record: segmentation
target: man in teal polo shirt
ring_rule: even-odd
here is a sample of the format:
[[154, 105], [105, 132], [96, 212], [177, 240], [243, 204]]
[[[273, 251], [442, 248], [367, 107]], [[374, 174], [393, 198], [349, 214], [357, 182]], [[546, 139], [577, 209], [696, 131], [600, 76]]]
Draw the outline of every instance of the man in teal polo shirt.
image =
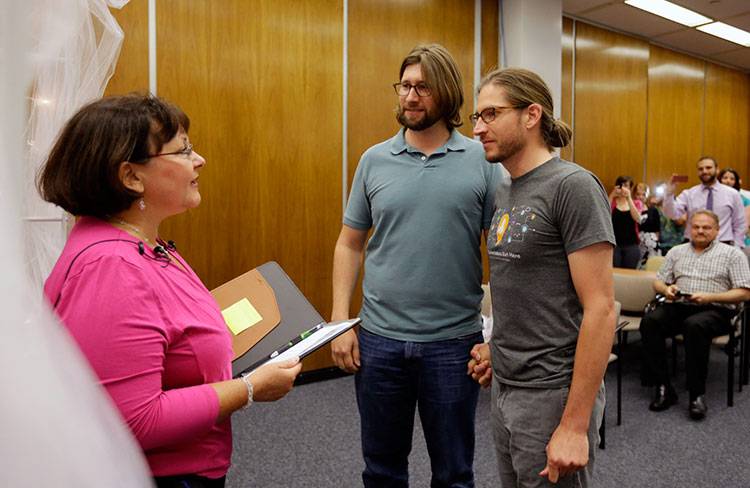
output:
[[489, 227], [493, 211], [494, 193], [501, 174], [499, 168], [486, 163], [482, 146], [455, 130], [461, 124], [462, 80], [454, 59], [441, 45], [417, 46], [402, 62], [399, 81], [393, 85], [399, 97], [398, 119], [403, 128], [392, 138], [365, 151], [358, 165], [334, 255], [332, 320], [349, 319], [351, 299], [364, 254], [366, 271], [363, 282], [362, 326], [358, 333], [351, 331], [332, 342], [333, 361], [345, 371], [357, 373], [355, 384], [361, 422], [362, 446], [366, 466], [362, 476], [365, 486], [408, 486], [408, 457], [411, 447], [415, 410], [418, 406], [431, 463], [433, 487], [473, 487], [474, 420], [479, 388], [466, 374], [466, 362], [473, 344], [482, 339], [480, 314], [482, 266], [480, 250], [482, 231]]

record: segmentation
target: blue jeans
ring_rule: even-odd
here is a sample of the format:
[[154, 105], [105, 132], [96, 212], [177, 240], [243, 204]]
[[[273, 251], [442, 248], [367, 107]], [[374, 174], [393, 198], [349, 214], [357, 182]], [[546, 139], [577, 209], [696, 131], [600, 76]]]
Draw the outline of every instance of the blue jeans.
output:
[[418, 407], [432, 469], [431, 487], [474, 487], [473, 462], [475, 439], [475, 414], [480, 386], [466, 374], [467, 364], [472, 346], [483, 341], [481, 332], [450, 340], [422, 343], [395, 340], [376, 335], [361, 329], [359, 336], [360, 359], [361, 367], [355, 378], [357, 400], [361, 422], [362, 449], [366, 466], [362, 476], [365, 487], [408, 487], [408, 457], [411, 450], [415, 408]]

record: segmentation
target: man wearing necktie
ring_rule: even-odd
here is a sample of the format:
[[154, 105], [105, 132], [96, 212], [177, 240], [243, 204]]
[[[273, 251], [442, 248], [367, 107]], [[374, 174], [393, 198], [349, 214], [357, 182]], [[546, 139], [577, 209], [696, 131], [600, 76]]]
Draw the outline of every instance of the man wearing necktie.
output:
[[[677, 219], [686, 216], [689, 220], [696, 211], [703, 210], [710, 210], [718, 216], [720, 225], [718, 240], [722, 242], [744, 248], [744, 238], [747, 227], [742, 201], [738, 192], [731, 188], [718, 182], [717, 177], [718, 169], [716, 161], [711, 157], [704, 156], [698, 162], [698, 176], [702, 183], [685, 190], [675, 198], [675, 175], [673, 174], [667, 186], [663, 205], [663, 209], [666, 216], [672, 219]], [[689, 238], [689, 229], [686, 227], [685, 236]]]

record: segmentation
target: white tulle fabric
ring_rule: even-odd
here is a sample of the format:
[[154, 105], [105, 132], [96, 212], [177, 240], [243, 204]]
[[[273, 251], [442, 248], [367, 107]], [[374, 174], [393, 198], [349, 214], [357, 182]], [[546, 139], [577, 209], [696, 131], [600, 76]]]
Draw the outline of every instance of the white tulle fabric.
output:
[[[60, 218], [61, 212], [33, 201], [31, 178], [62, 124], [80, 104], [100, 95], [118, 53], [120, 33], [103, 0], [28, 0], [0, 2], [0, 108], [0, 166], [4, 171], [0, 183], [0, 305], [2, 312], [0, 328], [0, 487], [130, 487], [153, 486], [140, 449], [71, 339], [41, 299], [40, 280], [55, 258], [64, 237], [60, 220], [56, 224], [57, 236], [49, 236], [31, 224], [24, 226], [24, 215]], [[24, 249], [24, 232], [33, 246]], [[33, 116], [25, 133], [29, 109]], [[29, 141], [34, 142], [29, 154], [25, 154]], [[30, 275], [29, 256], [34, 270]], [[33, 79], [37, 84], [29, 90]]]
[[34, 285], [40, 288], [61, 251], [72, 220], [61, 209], [42, 200], [35, 188], [35, 178], [49, 151], [65, 122], [84, 104], [102, 96], [107, 83], [113, 74], [123, 38], [123, 32], [110, 12], [108, 6], [121, 8], [128, 0], [35, 0], [29, 3], [30, 14], [25, 26], [31, 37], [32, 87], [29, 102], [30, 115], [26, 135], [26, 159], [24, 181], [24, 198], [25, 244], [27, 252], [27, 265]]

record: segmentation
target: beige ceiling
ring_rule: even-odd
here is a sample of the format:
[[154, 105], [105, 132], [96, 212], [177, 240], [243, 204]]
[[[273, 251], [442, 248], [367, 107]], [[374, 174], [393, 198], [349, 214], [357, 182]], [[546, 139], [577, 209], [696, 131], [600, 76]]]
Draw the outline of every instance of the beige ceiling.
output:
[[[623, 0], [563, 0], [563, 12], [571, 17], [641, 37], [660, 45], [729, 65], [746, 72], [750, 72], [750, 49], [668, 20], [625, 4]], [[674, 3], [690, 9], [711, 18], [750, 32], [750, 0], [669, 0]]]

